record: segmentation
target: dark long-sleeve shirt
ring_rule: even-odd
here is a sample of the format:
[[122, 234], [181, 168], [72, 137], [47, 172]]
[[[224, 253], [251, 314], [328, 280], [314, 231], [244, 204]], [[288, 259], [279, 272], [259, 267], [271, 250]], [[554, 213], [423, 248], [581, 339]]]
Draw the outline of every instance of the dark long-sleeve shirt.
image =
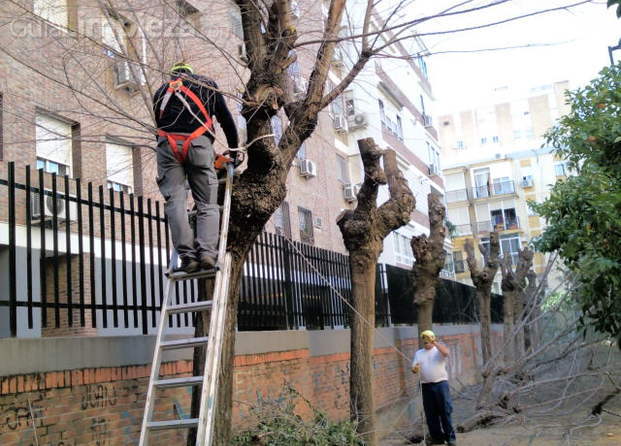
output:
[[[197, 75], [184, 75], [183, 84], [199, 97], [211, 117], [215, 116], [223, 130], [230, 148], [238, 148], [238, 136], [235, 122], [225, 102], [223, 95], [219, 92], [216, 82], [206, 77]], [[172, 95], [161, 117], [160, 105], [169, 86], [166, 82], [156, 92], [153, 99], [157, 128], [172, 133], [191, 133], [202, 125], [186, 108], [176, 95]], [[204, 121], [204, 116], [197, 105], [187, 96], [186, 100], [194, 114]], [[207, 132], [205, 135], [213, 141], [213, 136]]]

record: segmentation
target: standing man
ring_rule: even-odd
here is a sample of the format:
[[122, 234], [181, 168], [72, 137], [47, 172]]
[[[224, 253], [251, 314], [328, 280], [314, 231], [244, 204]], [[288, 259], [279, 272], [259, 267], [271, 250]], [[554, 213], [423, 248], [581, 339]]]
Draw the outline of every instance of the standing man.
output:
[[448, 375], [446, 367], [449, 350], [445, 345], [437, 342], [435, 334], [430, 330], [425, 330], [421, 335], [424, 348], [416, 351], [412, 364], [412, 372], [416, 374], [420, 373], [424, 411], [430, 435], [426, 445], [447, 444], [451, 446], [456, 445], [456, 438], [451, 419], [452, 407], [448, 382]]
[[[165, 200], [165, 210], [170, 226], [173, 245], [181, 259], [181, 265], [172, 270], [189, 273], [214, 267], [217, 259], [219, 228], [219, 209], [217, 203], [218, 182], [214, 166], [215, 153], [212, 145], [215, 135], [212, 116], [216, 117], [225, 134], [229, 148], [237, 148], [238, 136], [234, 120], [216, 83], [211, 79], [194, 74], [192, 67], [184, 63], [177, 63], [171, 69], [171, 81], [163, 84], [156, 92], [153, 99], [156, 122], [158, 130], [157, 149], [158, 186]], [[196, 227], [196, 238], [188, 220], [186, 196], [186, 179], [189, 184], [197, 210]]]

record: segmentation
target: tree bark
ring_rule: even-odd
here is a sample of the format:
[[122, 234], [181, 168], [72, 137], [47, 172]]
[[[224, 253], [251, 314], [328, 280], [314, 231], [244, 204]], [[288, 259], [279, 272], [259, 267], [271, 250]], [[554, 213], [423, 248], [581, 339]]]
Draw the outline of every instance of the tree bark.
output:
[[522, 303], [524, 296], [526, 285], [526, 277], [532, 265], [533, 257], [533, 253], [529, 248], [524, 248], [519, 253], [519, 259], [514, 271], [511, 264], [511, 258], [508, 254], [501, 263], [503, 299], [503, 342], [505, 346], [504, 355], [505, 364], [508, 364], [524, 356], [524, 330], [523, 311], [524, 307]]
[[415, 260], [412, 271], [415, 287], [414, 301], [417, 308], [417, 321], [420, 343], [420, 335], [423, 331], [432, 329], [432, 321], [433, 309], [437, 286], [439, 281], [439, 274], [445, 264], [446, 252], [443, 247], [446, 234], [446, 229], [444, 225], [446, 210], [439, 198], [436, 194], [430, 193], [428, 197], [428, 212], [430, 223], [430, 232], [429, 237], [424, 234], [412, 238], [411, 245]]
[[479, 301], [479, 316], [481, 336], [481, 343], [482, 361], [485, 370], [492, 356], [491, 329], [491, 287], [499, 267], [499, 258], [500, 248], [498, 232], [490, 232], [490, 246], [489, 253], [480, 243], [478, 246], [479, 250], [483, 256], [484, 260], [484, 264], [482, 269], [478, 268], [472, 240], [467, 240], [465, 246], [467, 254], [467, 261], [473, 283], [476, 288], [476, 294]]
[[537, 275], [532, 269], [527, 273], [528, 285], [525, 291], [526, 301], [526, 318], [524, 328], [524, 340], [525, 352], [529, 352], [536, 347], [537, 343], [536, 340], [540, 338], [539, 324], [540, 310], [539, 301], [537, 293]]
[[[351, 419], [357, 423], [357, 430], [367, 445], [373, 446], [377, 445], [372, 379], [373, 375], [372, 369], [375, 322], [375, 283], [377, 260], [382, 250], [384, 238], [392, 231], [406, 224], [415, 206], [415, 199], [397, 165], [395, 152], [391, 150], [382, 151], [374, 142], [371, 137], [357, 141], [365, 170], [365, 178], [357, 198], [358, 202], [355, 210], [344, 211], [339, 217], [337, 222], [350, 255], [350, 266], [352, 281], [353, 309], [351, 317], [350, 399]], [[388, 183], [390, 194], [389, 200], [377, 208], [377, 198], [379, 186]], [[380, 165], [380, 160], [383, 156], [384, 170]]]

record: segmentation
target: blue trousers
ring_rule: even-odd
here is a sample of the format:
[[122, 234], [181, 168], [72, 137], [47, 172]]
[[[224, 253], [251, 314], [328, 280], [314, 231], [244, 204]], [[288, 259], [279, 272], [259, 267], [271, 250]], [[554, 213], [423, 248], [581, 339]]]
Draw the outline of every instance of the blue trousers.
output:
[[449, 386], [447, 380], [435, 383], [422, 383], [422, 392], [424, 411], [430, 435], [433, 440], [444, 442], [445, 441], [456, 440], [451, 418], [452, 408]]

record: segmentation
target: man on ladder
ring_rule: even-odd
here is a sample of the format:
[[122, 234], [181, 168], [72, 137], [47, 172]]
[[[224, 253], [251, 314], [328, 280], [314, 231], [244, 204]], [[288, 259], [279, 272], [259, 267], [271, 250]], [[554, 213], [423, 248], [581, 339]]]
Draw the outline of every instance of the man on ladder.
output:
[[[176, 63], [171, 70], [171, 81], [163, 84], [154, 95], [154, 111], [158, 130], [157, 151], [157, 183], [165, 201], [165, 210], [170, 227], [173, 245], [181, 260], [180, 266], [173, 265], [173, 272], [193, 273], [202, 268], [207, 269], [213, 268], [216, 263], [219, 228], [219, 209], [217, 203], [218, 181], [214, 165], [222, 164], [224, 160], [216, 159], [213, 144], [215, 137], [212, 115], [216, 117], [225, 134], [229, 148], [237, 148], [238, 136], [234, 120], [216, 83], [211, 79], [194, 74], [192, 67], [184, 63]], [[187, 178], [197, 209], [196, 224], [196, 239], [188, 221], [185, 183]], [[227, 161], [233, 161], [237, 152], [233, 151]]]
[[[155, 95], [154, 107], [158, 128], [158, 185], [166, 200], [166, 210], [176, 252], [173, 256], [173, 274], [167, 274], [165, 295], [162, 300], [152, 363], [140, 433], [139, 446], [148, 446], [150, 432], [169, 429], [196, 429], [195, 446], [211, 446], [213, 441], [222, 349], [224, 344], [229, 282], [232, 260], [231, 254], [226, 252], [231, 203], [236, 150], [238, 139], [233, 120], [215, 83], [209, 79], [193, 75], [192, 68], [184, 64], [176, 64], [172, 69], [172, 81], [162, 86]], [[153, 420], [157, 390], [200, 386], [200, 401], [198, 417], [162, 420]], [[203, 371], [201, 375], [170, 378], [160, 375], [164, 351], [192, 348], [207, 345], [204, 363], [197, 366]], [[168, 321], [173, 314], [206, 312], [210, 311], [208, 336], [184, 338], [166, 336]], [[225, 132], [232, 156], [219, 156], [215, 161], [215, 168], [226, 168], [220, 232], [217, 201], [218, 181], [214, 167], [212, 112], [216, 116]], [[179, 281], [208, 278], [214, 277], [213, 294], [211, 299], [175, 304], [171, 298]], [[187, 177], [197, 208], [196, 241], [187, 218], [185, 183]], [[179, 268], [174, 268], [177, 252], [183, 261]]]

